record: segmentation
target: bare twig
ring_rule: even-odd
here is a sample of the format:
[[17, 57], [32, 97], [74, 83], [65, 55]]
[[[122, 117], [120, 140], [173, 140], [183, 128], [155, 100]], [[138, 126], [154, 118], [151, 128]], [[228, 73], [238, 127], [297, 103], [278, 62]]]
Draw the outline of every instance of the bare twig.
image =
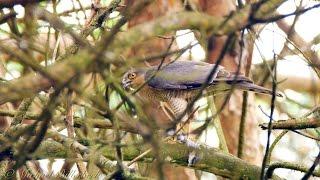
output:
[[317, 167], [320, 161], [320, 150], [315, 160], [314, 161], [314, 162], [310, 168], [307, 172], [302, 178], [301, 180], [308, 180], [314, 172], [316, 167]]
[[16, 16], [18, 14], [16, 12], [12, 11], [8, 13], [1, 16], [0, 17], [0, 25], [7, 22], [7, 20], [12, 18]]
[[[245, 139], [245, 128], [247, 112], [248, 100], [248, 92], [246, 91], [244, 92], [243, 93], [242, 104], [242, 108], [240, 122], [239, 133], [238, 150], [237, 154], [239, 158], [242, 158], [243, 154], [244, 143]], [[239, 62], [239, 66], [242, 62], [241, 61], [243, 57], [244, 45], [244, 29], [241, 33], [240, 46], [240, 51]], [[250, 71], [251, 63], [251, 59], [248, 59], [246, 63], [245, 70], [245, 74], [248, 78]], [[240, 65], [238, 69], [242, 68], [240, 67]], [[241, 4], [238, 5], [241, 6]]]
[[76, 33], [70, 28], [66, 26], [64, 22], [54, 14], [44, 9], [38, 8], [37, 7], [36, 12], [37, 16], [41, 19], [49, 22], [55, 29], [60, 30], [69, 34], [70, 34], [77, 44], [81, 45], [79, 46], [89, 47], [91, 46], [87, 41]]
[[[72, 97], [73, 95], [72, 91], [69, 91], [67, 94], [66, 107], [66, 115], [65, 122], [67, 130], [68, 136], [70, 138], [75, 138], [74, 122], [73, 115]], [[84, 179], [87, 174], [86, 169], [86, 167], [84, 163], [80, 161], [81, 162], [76, 162], [76, 163], [79, 173], [81, 179]], [[61, 169], [62, 173], [66, 175], [66, 177], [69, 173], [73, 164], [67, 161], [66, 161], [62, 168]], [[76, 153], [75, 157], [80, 159], [82, 158], [81, 154], [77, 153]]]
[[[268, 178], [272, 177], [272, 175], [275, 169], [280, 168], [290, 169], [299, 171], [304, 172], [309, 172], [309, 168], [304, 166], [300, 164], [295, 164], [287, 162], [274, 162], [276, 163], [272, 163], [268, 168], [266, 172], [266, 178]], [[320, 177], [320, 171], [314, 171], [316, 172], [312, 172], [312, 175], [319, 177]]]
[[277, 144], [285, 134], [287, 134], [288, 131], [286, 130], [287, 131], [282, 131], [276, 138], [271, 145], [270, 148], [267, 159], [267, 165], [271, 164], [270, 163], [271, 157], [272, 152]]
[[89, 18], [88, 17], [85, 23], [85, 26], [88, 26], [96, 15], [98, 11], [98, 10], [100, 7], [100, 0], [94, 0], [91, 5], [91, 10]]
[[265, 179], [265, 168], [267, 164], [267, 158], [269, 153], [269, 149], [270, 139], [272, 129], [271, 129], [273, 117], [273, 115], [275, 107], [276, 92], [277, 86], [277, 70], [276, 66], [277, 60], [275, 53], [274, 56], [274, 62], [275, 66], [274, 71], [272, 85], [272, 92], [271, 106], [270, 104], [271, 109], [269, 118], [268, 129], [267, 142], [265, 152], [265, 156], [264, 154], [262, 165], [262, 169], [260, 177], [261, 180]]
[[[319, 119], [313, 118], [304, 118], [300, 119], [279, 120], [272, 123], [271, 129], [278, 129], [293, 130], [297, 130], [311, 128], [316, 128], [320, 127], [320, 123]], [[264, 123], [259, 125], [263, 130], [267, 129], [268, 127], [267, 123]]]

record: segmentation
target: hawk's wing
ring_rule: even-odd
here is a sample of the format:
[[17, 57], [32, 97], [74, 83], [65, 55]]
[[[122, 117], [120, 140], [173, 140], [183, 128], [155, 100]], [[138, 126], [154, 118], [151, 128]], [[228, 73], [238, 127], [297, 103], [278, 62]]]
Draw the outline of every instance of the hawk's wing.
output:
[[[148, 80], [148, 85], [154, 88], [159, 89], [180, 90], [195, 89], [199, 88], [206, 82], [209, 75], [214, 68], [215, 64], [211, 64], [203, 62], [187, 61], [177, 61], [169, 64], [164, 64], [160, 70], [157, 70], [157, 67], [153, 67], [151, 70], [147, 71], [145, 78]], [[212, 77], [209, 82], [210, 85], [213, 85], [217, 83], [226, 83], [228, 84], [233, 82], [235, 74], [225, 71], [222, 66], [218, 66], [216, 72]], [[244, 76], [239, 75], [236, 81], [245, 81], [252, 82]], [[155, 76], [152, 78], [153, 74]]]

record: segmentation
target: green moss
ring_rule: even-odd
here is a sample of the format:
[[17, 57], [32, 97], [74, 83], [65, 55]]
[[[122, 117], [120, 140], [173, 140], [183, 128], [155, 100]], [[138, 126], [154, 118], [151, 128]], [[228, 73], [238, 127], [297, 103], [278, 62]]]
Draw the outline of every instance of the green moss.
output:
[[49, 158], [63, 158], [67, 157], [68, 153], [65, 149], [63, 145], [55, 141], [51, 140], [46, 140], [48, 141], [43, 141], [39, 147], [32, 156], [37, 159], [40, 158], [44, 157]]

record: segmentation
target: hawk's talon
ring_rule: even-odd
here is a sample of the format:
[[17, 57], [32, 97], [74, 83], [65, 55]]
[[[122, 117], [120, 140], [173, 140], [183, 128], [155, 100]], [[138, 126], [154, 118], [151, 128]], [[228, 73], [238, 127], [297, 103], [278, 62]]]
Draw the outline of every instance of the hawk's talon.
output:
[[178, 134], [177, 136], [177, 140], [182, 143], [185, 143], [187, 138], [186, 135], [182, 134]]
[[[192, 147], [190, 148], [198, 149], [200, 148], [200, 144], [189, 139], [188, 139], [186, 135], [182, 134], [178, 134], [176, 137], [178, 142], [186, 144], [187, 147]], [[193, 151], [189, 153], [188, 158], [188, 166], [192, 166], [200, 160], [200, 158], [197, 154], [196, 151]]]
[[164, 135], [169, 136], [173, 136], [176, 132], [175, 128], [171, 128], [166, 130], [166, 134]]
[[186, 144], [187, 147], [189, 147], [197, 149], [200, 147], [200, 144], [189, 139], [188, 139], [186, 135], [182, 134], [178, 134], [177, 136], [177, 140], [182, 143]]
[[193, 152], [189, 153], [188, 158], [188, 166], [191, 167], [189, 166], [194, 166], [200, 159], [200, 158], [195, 151], [191, 151]]

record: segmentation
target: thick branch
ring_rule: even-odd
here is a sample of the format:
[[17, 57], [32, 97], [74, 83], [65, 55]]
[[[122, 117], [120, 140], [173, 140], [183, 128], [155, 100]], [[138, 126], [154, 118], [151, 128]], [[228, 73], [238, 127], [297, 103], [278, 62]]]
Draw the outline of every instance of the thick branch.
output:
[[[75, 128], [79, 128], [85, 126], [85, 123], [90, 123], [91, 126], [95, 128], [108, 129], [113, 129], [113, 127], [112, 123], [108, 120], [104, 119], [90, 118], [83, 119], [74, 117], [74, 126]], [[120, 122], [119, 127], [120, 125], [120, 130], [133, 133], [138, 133], [140, 132], [139, 128], [133, 126], [135, 125], [133, 124], [126, 123], [128, 119], [128, 117], [126, 117], [126, 121], [119, 118]], [[6, 110], [0, 109], [0, 116], [14, 117], [17, 115], [18, 111]], [[38, 120], [39, 116], [39, 114], [27, 113], [24, 115], [24, 119], [33, 120]], [[61, 117], [62, 118], [56, 117], [52, 118], [55, 119], [64, 119]], [[58, 121], [57, 123], [62, 123], [62, 120]]]
[[[234, 156], [217, 151], [217, 149], [203, 147], [197, 151], [200, 154], [201, 158], [192, 168], [209, 172], [225, 177], [231, 177], [237, 179], [241, 179], [245, 178], [252, 179], [259, 179], [261, 169], [257, 166], [249, 164], [246, 162]], [[183, 166], [188, 166], [188, 155], [193, 149], [189, 148], [182, 144], [162, 144], [160, 153], [161, 151], [162, 156], [166, 158], [169, 163], [177, 164]], [[48, 141], [44, 141], [38, 150], [35, 154], [38, 159], [51, 157], [54, 158], [66, 158], [66, 150], [61, 146], [57, 146], [56, 143]], [[133, 159], [150, 147], [145, 146], [140, 149], [131, 146], [129, 147], [124, 147], [123, 150], [124, 159], [128, 161]], [[114, 153], [114, 148], [110, 147], [103, 148], [103, 155], [110, 159], [115, 159]], [[150, 162], [154, 158], [152, 154], [150, 154], [141, 159], [144, 161]], [[274, 176], [274, 180], [279, 178]]]
[[[17, 111], [3, 109], [0, 109], [0, 116], [5, 116], [12, 117], [17, 116], [15, 115], [19, 112]], [[26, 113], [24, 117], [25, 119], [34, 120], [38, 118], [39, 116], [39, 114]]]
[[[62, 135], [54, 131], [49, 131], [47, 135], [56, 141], [49, 140], [41, 142], [41, 148], [37, 150], [37, 152], [30, 157], [35, 158], [39, 157], [39, 154], [43, 153], [43, 157], [47, 156], [48, 157], [53, 157], [50, 155], [54, 154], [59, 156], [63, 156], [65, 158], [69, 158], [71, 152], [71, 156], [74, 152], [79, 152], [84, 158], [87, 162], [89, 159], [93, 161], [98, 168], [105, 174], [115, 169], [116, 167], [115, 163], [112, 161], [108, 159], [100, 153], [96, 151], [94, 153], [87, 147], [72, 139]], [[126, 168], [125, 172], [123, 172], [125, 176], [136, 176], [136, 175], [128, 173]], [[133, 178], [127, 177], [128, 179], [132, 179]], [[72, 151], [69, 150], [71, 149]]]

